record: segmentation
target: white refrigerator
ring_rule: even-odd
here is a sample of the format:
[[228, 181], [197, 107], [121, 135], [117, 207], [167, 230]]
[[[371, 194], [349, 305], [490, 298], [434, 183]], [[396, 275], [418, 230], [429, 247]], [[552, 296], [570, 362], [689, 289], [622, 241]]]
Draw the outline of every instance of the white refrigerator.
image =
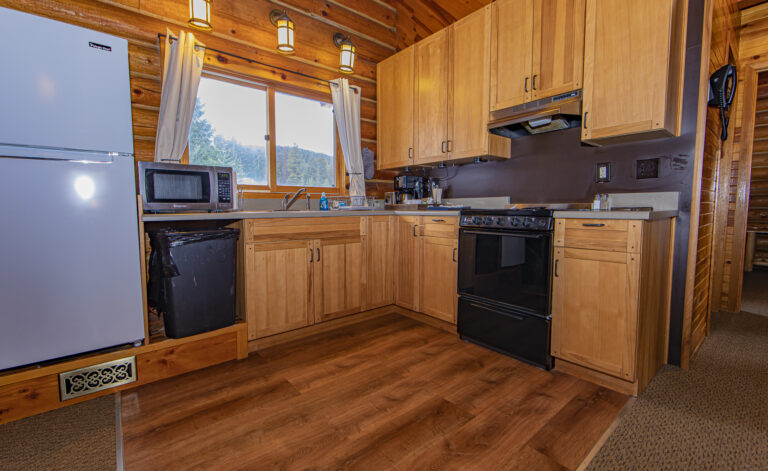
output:
[[0, 7], [0, 175], [0, 370], [16, 367], [123, 344], [137, 343], [144, 338], [129, 76], [127, 42], [116, 37]]

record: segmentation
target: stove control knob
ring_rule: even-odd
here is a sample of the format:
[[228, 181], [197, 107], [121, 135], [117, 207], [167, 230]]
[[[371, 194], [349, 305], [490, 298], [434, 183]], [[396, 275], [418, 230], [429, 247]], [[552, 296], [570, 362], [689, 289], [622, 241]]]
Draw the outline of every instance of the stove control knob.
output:
[[534, 222], [535, 219], [533, 218], [525, 218], [523, 224], [524, 227], [528, 228], [532, 226]]
[[511, 225], [516, 227], [520, 225], [520, 218], [518, 217], [513, 217], [511, 220]]
[[482, 218], [476, 216], [472, 218], [472, 223], [476, 225], [478, 225], [482, 223]]
[[501, 217], [497, 217], [496, 219], [495, 217], [495, 221], [497, 225], [502, 226], [505, 224], [505, 218]]
[[548, 220], [546, 219], [538, 219], [536, 222], [538, 228], [545, 229], [547, 228], [548, 224]]
[[493, 223], [493, 218], [489, 216], [487, 216], [486, 218], [485, 216], [484, 224], [487, 225], [492, 225]]

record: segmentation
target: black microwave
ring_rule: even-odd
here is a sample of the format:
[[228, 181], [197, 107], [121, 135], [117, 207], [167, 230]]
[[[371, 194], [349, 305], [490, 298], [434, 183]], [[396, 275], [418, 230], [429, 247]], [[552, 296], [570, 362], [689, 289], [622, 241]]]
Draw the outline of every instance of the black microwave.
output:
[[138, 162], [140, 192], [143, 202], [144, 212], [191, 211], [229, 211], [235, 209], [236, 187], [236, 175], [232, 168], [211, 166], [153, 162]]

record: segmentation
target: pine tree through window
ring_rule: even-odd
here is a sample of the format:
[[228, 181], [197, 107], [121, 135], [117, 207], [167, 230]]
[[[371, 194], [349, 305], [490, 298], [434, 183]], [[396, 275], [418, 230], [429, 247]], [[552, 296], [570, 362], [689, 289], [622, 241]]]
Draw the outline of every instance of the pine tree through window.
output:
[[[275, 191], [289, 191], [297, 187], [337, 189], [336, 145], [333, 110], [330, 103], [280, 92], [271, 92], [267, 87], [249, 83], [238, 84], [235, 80], [221, 80], [205, 76], [201, 78], [189, 139], [189, 164], [231, 166], [237, 172], [238, 184]], [[271, 117], [275, 122], [274, 157], [270, 151], [270, 142], [264, 138], [269, 132], [268, 123]], [[274, 95], [274, 106], [270, 108], [269, 97]], [[275, 181], [270, 181], [270, 175], [274, 175]], [[269, 117], [272, 108], [275, 116]]]

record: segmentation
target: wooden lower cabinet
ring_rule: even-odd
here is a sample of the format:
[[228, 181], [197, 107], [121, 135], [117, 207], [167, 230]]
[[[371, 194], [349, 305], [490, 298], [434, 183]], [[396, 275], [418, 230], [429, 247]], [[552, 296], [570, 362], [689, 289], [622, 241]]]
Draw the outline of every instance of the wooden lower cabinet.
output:
[[397, 218], [395, 266], [395, 304], [414, 311], [419, 311], [419, 244], [420, 218], [416, 216], [401, 216]]
[[[628, 394], [640, 394], [666, 360], [670, 299], [673, 223], [672, 219], [649, 221], [609, 221], [569, 219], [556, 221], [553, 275], [551, 353], [556, 359], [555, 368]], [[589, 235], [602, 244], [589, 244]], [[607, 240], [618, 241], [613, 244], [605, 244]]]
[[313, 321], [312, 275], [313, 271], [314, 242], [310, 240], [245, 244], [245, 274], [244, 278], [245, 298], [245, 315], [248, 326], [248, 339], [250, 340], [310, 325]]
[[444, 321], [455, 323], [457, 307], [457, 261], [458, 241], [453, 238], [422, 237], [420, 245], [420, 272], [419, 311]]
[[318, 240], [314, 241], [313, 283], [312, 287], [314, 292], [314, 322], [320, 322], [363, 311], [363, 264], [365, 253], [361, 236], [356, 237]]
[[365, 279], [365, 310], [386, 306], [394, 303], [394, 272], [395, 264], [393, 263], [395, 247], [395, 216], [371, 216], [366, 218], [365, 231], [366, 269], [367, 275]]

